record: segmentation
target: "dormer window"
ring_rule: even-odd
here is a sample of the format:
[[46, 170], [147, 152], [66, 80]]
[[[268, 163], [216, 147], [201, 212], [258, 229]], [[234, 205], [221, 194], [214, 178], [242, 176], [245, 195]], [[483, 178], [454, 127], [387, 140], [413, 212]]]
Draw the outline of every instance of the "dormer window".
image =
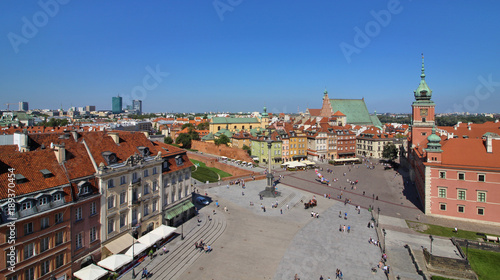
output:
[[26, 177], [21, 174], [15, 174], [16, 183], [18, 184], [23, 183], [28, 181]]
[[48, 197], [46, 196], [41, 197], [38, 201], [38, 205], [44, 205], [48, 203]]
[[58, 201], [62, 199], [62, 197], [61, 193], [57, 193], [53, 195], [53, 201], [55, 201], [53, 202]]
[[[78, 183], [79, 193], [77, 193], [81, 196], [83, 195], [90, 194], [92, 192], [90, 183], [85, 181], [81, 181]], [[108, 183], [109, 185], [109, 180]]]
[[117, 163], [118, 160], [116, 154], [112, 152], [108, 151], [102, 153], [103, 158], [104, 158], [108, 165], [112, 164]]
[[149, 149], [148, 147], [140, 146], [136, 148], [139, 150], [140, 154], [142, 157], [146, 157], [150, 155], [151, 154]]
[[176, 165], [179, 166], [183, 165], [183, 160], [181, 156], [179, 155], [175, 157]]
[[27, 202], [23, 202], [21, 205], [21, 210], [31, 209], [33, 205], [32, 202], [33, 201], [25, 201]]
[[169, 162], [165, 160], [162, 165], [162, 167], [163, 171], [168, 170], [169, 166], [168, 163]]
[[49, 170], [45, 169], [39, 171], [42, 173], [42, 174], [44, 178], [49, 178], [54, 176]]

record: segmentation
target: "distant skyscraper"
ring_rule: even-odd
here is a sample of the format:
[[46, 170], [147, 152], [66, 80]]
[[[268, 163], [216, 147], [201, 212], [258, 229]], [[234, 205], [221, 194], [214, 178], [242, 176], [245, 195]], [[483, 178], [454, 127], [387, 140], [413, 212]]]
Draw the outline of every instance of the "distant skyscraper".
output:
[[29, 109], [29, 107], [28, 102], [19, 102], [19, 111], [28, 111]]
[[96, 109], [95, 105], [89, 105], [85, 107], [85, 111], [87, 111], [91, 112], [96, 110]]
[[142, 114], [142, 101], [140, 100], [133, 100], [133, 110], [137, 112], [137, 114]]
[[122, 112], [122, 97], [118, 96], [116, 97], [112, 97], [112, 113], [114, 114], [118, 114]]

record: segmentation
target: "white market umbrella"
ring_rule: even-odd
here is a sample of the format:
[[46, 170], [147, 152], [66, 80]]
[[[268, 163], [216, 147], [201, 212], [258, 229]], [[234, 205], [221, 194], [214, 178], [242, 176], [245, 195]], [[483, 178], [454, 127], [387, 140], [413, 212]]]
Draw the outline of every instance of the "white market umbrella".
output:
[[80, 270], [73, 273], [74, 276], [82, 280], [96, 280], [104, 276], [108, 273], [108, 271], [96, 265], [92, 264], [91, 264]]
[[130, 256], [122, 254], [116, 254], [108, 257], [102, 260], [97, 263], [98, 265], [111, 271], [115, 271], [119, 269], [121, 267], [129, 263], [133, 260], [132, 256]]
[[147, 249], [148, 247], [147, 245], [137, 242], [126, 251], [125, 255], [129, 256], [133, 256], [134, 257], [138, 255]]
[[167, 237], [173, 233], [176, 229], [175, 227], [170, 227], [165, 225], [161, 225], [152, 231], [150, 232], [156, 235], [162, 236], [162, 238], [163, 238]]
[[155, 234], [151, 232], [150, 232], [138, 239], [137, 241], [148, 246], [149, 247], [155, 244], [155, 243], [163, 238], [163, 236]]

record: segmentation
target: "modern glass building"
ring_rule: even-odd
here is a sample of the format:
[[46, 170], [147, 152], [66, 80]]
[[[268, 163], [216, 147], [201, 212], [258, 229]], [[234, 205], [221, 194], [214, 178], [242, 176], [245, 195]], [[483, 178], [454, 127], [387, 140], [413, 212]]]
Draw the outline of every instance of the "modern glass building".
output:
[[114, 114], [118, 114], [122, 112], [122, 97], [118, 96], [116, 97], [112, 97], [112, 113]]

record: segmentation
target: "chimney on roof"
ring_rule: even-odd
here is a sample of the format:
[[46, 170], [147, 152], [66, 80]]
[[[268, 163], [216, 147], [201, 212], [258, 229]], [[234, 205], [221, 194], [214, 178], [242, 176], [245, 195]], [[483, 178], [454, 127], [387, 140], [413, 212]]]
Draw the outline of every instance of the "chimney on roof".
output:
[[107, 133], [109, 137], [110, 136], [116, 144], [119, 144], [119, 134], [116, 132], [109, 132]]
[[471, 130], [471, 126], [469, 124], [468, 129], [469, 130]]
[[493, 139], [492, 135], [487, 135], [485, 143], [486, 147], [487, 154], [488, 153], [492, 153], [492, 139]]
[[64, 143], [60, 144], [54, 144], [54, 150], [58, 163], [61, 163], [65, 161], [66, 159], [66, 154], [65, 147]]
[[76, 143], [78, 139], [78, 134], [76, 130], [72, 130], [74, 131], [71, 131], [71, 133], [75, 141]]
[[14, 144], [17, 144], [20, 152], [24, 152], [29, 151], [28, 142], [28, 135], [25, 133], [14, 133]]

